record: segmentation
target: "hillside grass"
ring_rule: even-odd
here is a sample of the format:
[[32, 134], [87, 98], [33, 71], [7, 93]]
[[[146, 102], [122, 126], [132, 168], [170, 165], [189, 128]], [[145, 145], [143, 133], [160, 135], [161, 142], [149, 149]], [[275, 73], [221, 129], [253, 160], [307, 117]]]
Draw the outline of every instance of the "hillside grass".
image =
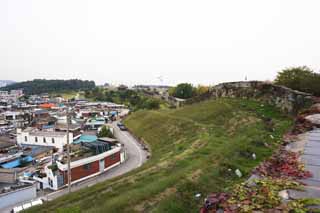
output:
[[[137, 137], [148, 143], [152, 150], [152, 157], [144, 166], [121, 177], [116, 178], [79, 191], [32, 209], [26, 212], [176, 212], [197, 212], [207, 194], [216, 191], [228, 191], [232, 189], [233, 185], [245, 180], [250, 175], [250, 171], [273, 152], [280, 142], [282, 136], [292, 124], [291, 118], [284, 115], [272, 107], [252, 100], [236, 99], [220, 99], [213, 101], [208, 101], [174, 110], [167, 109], [156, 111], [138, 111], [126, 119], [125, 123]], [[237, 177], [234, 172], [238, 168], [243, 174], [242, 178]], [[203, 194], [200, 199], [194, 198], [197, 193]], [[251, 157], [254, 152], [257, 157], [256, 161]]]

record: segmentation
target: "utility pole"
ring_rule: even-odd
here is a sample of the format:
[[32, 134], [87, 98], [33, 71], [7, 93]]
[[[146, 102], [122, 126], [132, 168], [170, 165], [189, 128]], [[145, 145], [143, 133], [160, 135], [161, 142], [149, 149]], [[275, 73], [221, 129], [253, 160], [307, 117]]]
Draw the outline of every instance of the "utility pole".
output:
[[67, 121], [67, 154], [68, 170], [68, 193], [72, 192], [71, 191], [71, 165], [69, 164], [71, 164], [70, 160], [71, 162], [70, 155], [70, 141], [69, 134], [70, 130], [69, 119], [69, 103], [67, 106], [66, 114], [67, 113], [66, 117]]

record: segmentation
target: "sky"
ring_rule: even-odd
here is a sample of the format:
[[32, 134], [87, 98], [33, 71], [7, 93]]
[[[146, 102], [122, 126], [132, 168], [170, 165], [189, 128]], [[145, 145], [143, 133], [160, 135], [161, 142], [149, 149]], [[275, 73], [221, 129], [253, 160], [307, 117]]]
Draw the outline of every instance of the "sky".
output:
[[0, 79], [20, 81], [35, 79], [67, 79], [76, 78], [86, 80], [93, 80], [98, 84], [108, 83], [133, 85], [138, 84], [161, 84], [172, 85], [186, 81], [194, 84], [214, 84], [231, 81], [252, 80], [273, 80], [279, 70], [289, 67], [306, 65], [318, 72], [320, 68], [320, 29], [319, 25], [320, 15], [320, 0], [314, 0], [210, 0], [111, 0], [0, 0]]

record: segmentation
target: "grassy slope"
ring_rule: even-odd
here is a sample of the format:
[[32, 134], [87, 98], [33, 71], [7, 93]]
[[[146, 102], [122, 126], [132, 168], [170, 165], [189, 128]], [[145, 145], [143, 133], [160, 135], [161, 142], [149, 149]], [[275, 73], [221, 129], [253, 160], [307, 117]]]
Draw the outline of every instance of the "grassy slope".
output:
[[[148, 111], [140, 111], [131, 115], [125, 122], [130, 129], [139, 137], [150, 144], [152, 151], [152, 158], [142, 167], [124, 176], [117, 178], [60, 198], [41, 207], [33, 209], [29, 212], [51, 212], [57, 209], [61, 212], [184, 212], [196, 212], [203, 199], [198, 200], [193, 197], [197, 193], [206, 194], [215, 191], [227, 191], [236, 183], [244, 180], [252, 169], [262, 160], [271, 154], [281, 136], [291, 124], [290, 119], [284, 116], [271, 107], [262, 105], [253, 101], [230, 99], [222, 99], [215, 101], [209, 101], [176, 110]], [[240, 169], [245, 177], [238, 179], [229, 169]], [[263, 121], [266, 117], [272, 119], [276, 131], [272, 133], [267, 122]], [[251, 158], [251, 153], [256, 153], [257, 161]], [[264, 147], [263, 142], [273, 144], [269, 147]], [[274, 140], [270, 135], [274, 135]]]

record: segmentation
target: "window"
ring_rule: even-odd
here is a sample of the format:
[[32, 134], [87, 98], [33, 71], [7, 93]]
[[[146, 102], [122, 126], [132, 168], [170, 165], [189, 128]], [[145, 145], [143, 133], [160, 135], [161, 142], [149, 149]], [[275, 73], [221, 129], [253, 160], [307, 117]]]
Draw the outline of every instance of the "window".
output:
[[52, 139], [52, 143], [54, 144], [55, 143], [55, 139], [53, 137]]
[[43, 141], [45, 144], [46, 142], [46, 138], [44, 136]]
[[91, 168], [91, 164], [85, 164], [87, 165], [83, 165], [83, 169], [86, 170], [90, 170]]
[[117, 159], [117, 154], [114, 154], [110, 156], [110, 160], [112, 160], [112, 161]]
[[38, 138], [36, 136], [35, 138], [35, 142], [38, 142]]
[[25, 142], [29, 141], [28, 140], [28, 137], [26, 135], [25, 137]]

